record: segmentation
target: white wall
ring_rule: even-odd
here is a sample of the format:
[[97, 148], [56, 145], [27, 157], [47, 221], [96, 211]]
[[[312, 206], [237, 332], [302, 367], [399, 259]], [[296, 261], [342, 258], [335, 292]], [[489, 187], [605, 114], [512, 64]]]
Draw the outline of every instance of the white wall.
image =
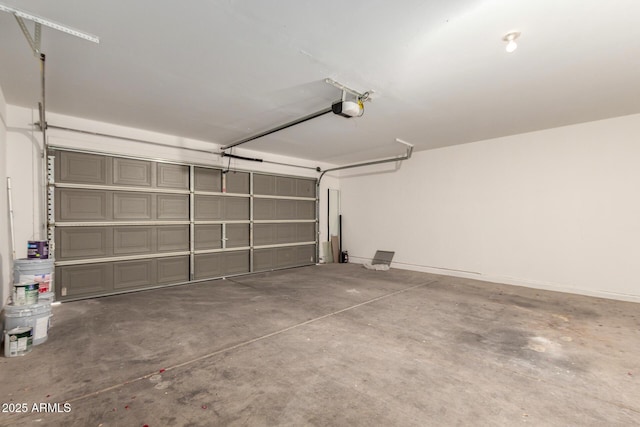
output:
[[490, 281], [640, 302], [640, 115], [633, 115], [416, 153], [395, 172], [392, 166], [350, 172], [340, 177], [345, 248], [356, 263], [370, 260], [377, 249], [396, 251], [393, 267], [475, 278]]
[[27, 258], [27, 240], [46, 240], [44, 204], [44, 173], [42, 159], [42, 134], [31, 124], [38, 121], [37, 112], [8, 105], [7, 110], [8, 119], [7, 142], [7, 175], [11, 178], [14, 219], [15, 241], [15, 253], [17, 258]]
[[[210, 142], [198, 141], [170, 135], [56, 114], [48, 113], [47, 122], [52, 125], [166, 144], [166, 147], [53, 129], [49, 129], [47, 136], [50, 145], [110, 153], [194, 163], [215, 166], [227, 167], [229, 160], [212, 153], [219, 152], [219, 146]], [[41, 133], [33, 129], [32, 123], [38, 121], [37, 110], [8, 105], [10, 128], [7, 133], [7, 172], [12, 178], [16, 219], [16, 254], [18, 258], [26, 258], [26, 244], [28, 240], [38, 239], [46, 239], [44, 209], [44, 182], [42, 161], [40, 154], [42, 148]], [[316, 178], [319, 174], [314, 170], [263, 163], [231, 160], [230, 167], [236, 169], [259, 171], [281, 174], [312, 177]], [[284, 156], [266, 155], [238, 147], [232, 153], [276, 162], [313, 167], [319, 166], [324, 169], [334, 166]], [[321, 220], [320, 227], [320, 240], [326, 240], [326, 197], [321, 197], [320, 204]], [[334, 176], [327, 176], [322, 180], [321, 196], [326, 195], [328, 187], [337, 188], [339, 184], [338, 178]], [[184, 148], [206, 149], [213, 154], [190, 151]]]
[[6, 139], [7, 115], [5, 97], [0, 86], [0, 309], [6, 304], [9, 293], [11, 278], [11, 263], [10, 236], [8, 214], [7, 179], [7, 144]]

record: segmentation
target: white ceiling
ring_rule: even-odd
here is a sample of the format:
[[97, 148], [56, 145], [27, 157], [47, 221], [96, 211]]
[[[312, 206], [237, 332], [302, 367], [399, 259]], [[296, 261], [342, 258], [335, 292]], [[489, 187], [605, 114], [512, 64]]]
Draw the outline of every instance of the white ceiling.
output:
[[[326, 107], [340, 97], [340, 91], [323, 82], [328, 76], [359, 91], [375, 90], [375, 100], [366, 104], [364, 117], [348, 119], [329, 114], [247, 144], [245, 148], [340, 164], [404, 152], [393, 138], [408, 140], [421, 150], [640, 112], [640, 0], [364, 0], [342, 1], [280, 0], [273, 2], [257, 0], [193, 0], [185, 3], [163, 0], [56, 0], [0, 0], [5, 4], [100, 36], [98, 45], [43, 27], [42, 50], [47, 56], [47, 111], [54, 112], [223, 144], [227, 144]], [[0, 83], [8, 103], [36, 108], [39, 98], [39, 66], [12, 15], [0, 12]], [[522, 31], [517, 52], [507, 55], [502, 35], [513, 29]]]

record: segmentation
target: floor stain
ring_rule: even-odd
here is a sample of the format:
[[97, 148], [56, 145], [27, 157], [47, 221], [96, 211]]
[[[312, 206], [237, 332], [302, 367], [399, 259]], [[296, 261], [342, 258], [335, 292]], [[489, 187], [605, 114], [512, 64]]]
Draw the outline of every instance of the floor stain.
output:
[[564, 321], [565, 322], [569, 322], [569, 318], [568, 318], [565, 316], [557, 314], [552, 314], [552, 316], [556, 318]]
[[171, 385], [171, 381], [164, 381], [160, 382], [154, 386], [155, 389], [162, 390], [166, 389]]
[[549, 353], [554, 359], [563, 357], [563, 352], [560, 344], [553, 341], [549, 339], [542, 337], [537, 336], [529, 338], [527, 348], [536, 352], [541, 353]]
[[543, 345], [539, 344], [529, 344], [527, 347], [527, 348], [537, 352], [542, 353], [546, 352], [546, 348]]
[[479, 347], [494, 352], [503, 354], [509, 357], [526, 357], [522, 354], [522, 348], [527, 346], [529, 334], [523, 330], [504, 328], [498, 328], [487, 331], [483, 331], [483, 334], [470, 331], [466, 331], [458, 334], [457, 341], [470, 346]]

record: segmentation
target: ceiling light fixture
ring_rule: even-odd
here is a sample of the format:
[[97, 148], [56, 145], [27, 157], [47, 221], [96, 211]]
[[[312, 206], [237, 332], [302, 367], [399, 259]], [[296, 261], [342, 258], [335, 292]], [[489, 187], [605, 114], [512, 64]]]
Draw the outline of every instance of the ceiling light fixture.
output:
[[517, 44], [515, 40], [519, 37], [521, 33], [516, 31], [514, 31], [507, 33], [503, 38], [503, 40], [507, 42], [506, 49], [507, 52], [510, 53], [514, 52], [517, 48]]
[[80, 38], [89, 41], [96, 43], [99, 43], [99, 39], [97, 36], [72, 28], [37, 16], [2, 4], [0, 4], [0, 11], [2, 11], [13, 14], [16, 18], [20, 18], [32, 21], [34, 22], [54, 29]]

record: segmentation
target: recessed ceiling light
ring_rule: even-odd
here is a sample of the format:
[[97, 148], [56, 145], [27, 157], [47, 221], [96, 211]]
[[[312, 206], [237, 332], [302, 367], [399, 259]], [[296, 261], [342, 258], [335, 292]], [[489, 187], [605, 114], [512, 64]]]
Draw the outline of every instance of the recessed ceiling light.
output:
[[507, 42], [506, 49], [507, 53], [511, 53], [515, 51], [517, 47], [517, 44], [515, 40], [520, 36], [520, 32], [514, 31], [507, 33], [503, 38], [503, 40]]

